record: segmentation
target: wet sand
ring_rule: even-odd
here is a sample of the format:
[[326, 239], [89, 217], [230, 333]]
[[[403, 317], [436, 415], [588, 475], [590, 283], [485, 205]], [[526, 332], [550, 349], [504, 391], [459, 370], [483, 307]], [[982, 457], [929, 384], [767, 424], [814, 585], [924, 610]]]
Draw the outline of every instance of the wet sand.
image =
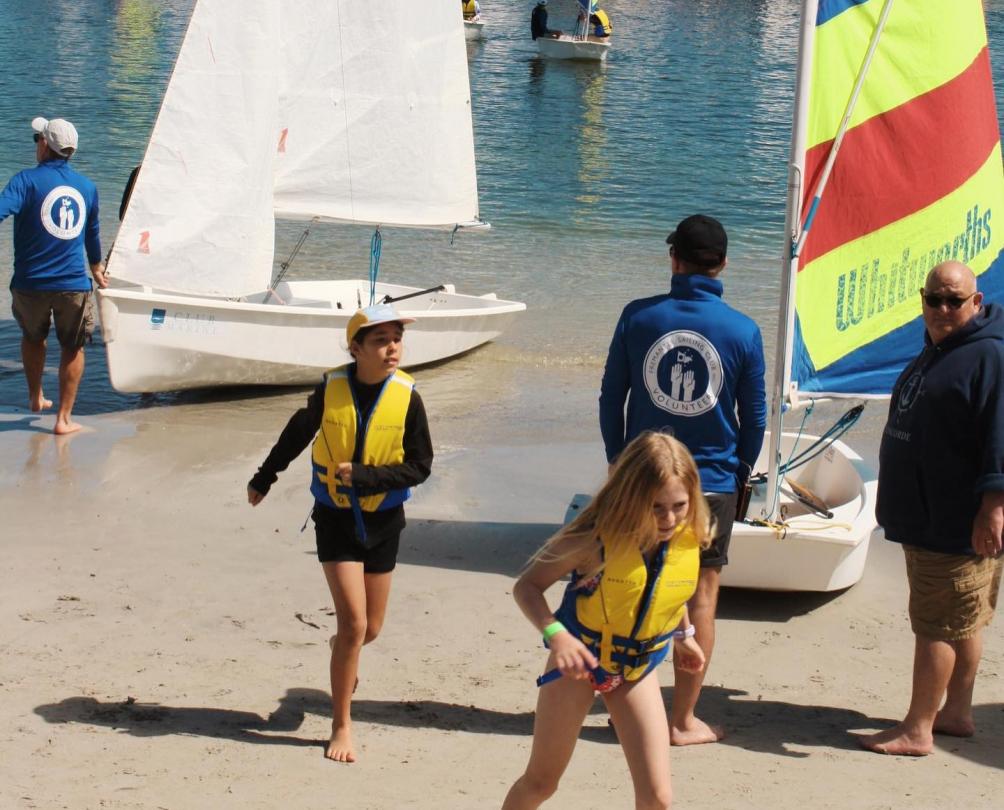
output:
[[[270, 446], [298, 396], [253, 400], [241, 407], [206, 402], [82, 417], [88, 429], [69, 438], [50, 435], [51, 419], [10, 408], [0, 410], [0, 504], [4, 586], [0, 593], [0, 806], [23, 808], [485, 808], [497, 806], [526, 761], [542, 650], [510, 597], [512, 575], [560, 521], [571, 492], [592, 490], [603, 470], [602, 451], [590, 432], [512, 430], [475, 448], [432, 382], [426, 398], [444, 407], [430, 409], [438, 454], [433, 477], [413, 499], [384, 634], [364, 652], [354, 713], [360, 762], [350, 766], [331, 764], [321, 756], [328, 729], [327, 640], [336, 626], [309, 529], [299, 532], [309, 509], [306, 452], [255, 511], [245, 503], [244, 485]], [[999, 807], [1004, 752], [1004, 633], [1000, 621], [990, 629], [975, 698], [978, 735], [968, 740], [938, 738], [935, 754], [921, 761], [861, 752], [848, 731], [880, 729], [902, 715], [908, 701], [912, 642], [905, 611], [906, 591], [900, 550], [875, 535], [864, 580], [836, 596], [723, 593], [718, 645], [700, 710], [731, 732], [721, 744], [672, 750], [676, 806], [732, 808]], [[586, 808], [630, 806], [630, 780], [618, 745], [597, 703], [558, 795], [548, 806]], [[671, 697], [671, 669], [658, 671], [667, 703]], [[578, 413], [585, 396], [564, 403]]]

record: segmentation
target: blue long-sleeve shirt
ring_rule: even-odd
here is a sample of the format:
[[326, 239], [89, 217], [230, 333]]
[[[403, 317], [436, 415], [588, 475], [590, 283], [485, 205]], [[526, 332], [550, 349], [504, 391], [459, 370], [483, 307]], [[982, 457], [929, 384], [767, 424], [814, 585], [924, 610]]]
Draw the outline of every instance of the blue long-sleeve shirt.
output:
[[91, 277], [84, 260], [84, 252], [91, 265], [101, 261], [98, 195], [95, 184], [85, 176], [72, 169], [67, 159], [55, 159], [42, 162], [35, 167], [16, 173], [0, 194], [0, 222], [9, 216], [14, 215], [14, 271], [10, 288], [21, 290], [70, 291], [90, 291], [92, 287]]
[[631, 301], [621, 314], [612, 339], [602, 381], [599, 402], [600, 426], [608, 460], [612, 462], [630, 440], [646, 430], [669, 431], [686, 445], [697, 462], [705, 492], [735, 492], [738, 474], [747, 475], [760, 451], [766, 426], [765, 367], [761, 334], [755, 322], [722, 301], [722, 283], [703, 275], [673, 275], [670, 294]]

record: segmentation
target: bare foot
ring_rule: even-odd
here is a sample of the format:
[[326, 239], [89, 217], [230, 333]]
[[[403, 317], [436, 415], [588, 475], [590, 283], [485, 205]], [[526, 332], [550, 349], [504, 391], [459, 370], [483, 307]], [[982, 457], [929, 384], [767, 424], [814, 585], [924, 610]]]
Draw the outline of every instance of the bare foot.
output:
[[40, 393], [38, 397], [30, 399], [30, 410], [35, 413], [51, 408], [53, 404], [52, 400], [46, 398]]
[[889, 729], [870, 735], [858, 735], [858, 741], [862, 747], [873, 752], [892, 755], [919, 756], [925, 756], [931, 753], [933, 749], [933, 735], [923, 735], [908, 731], [901, 723]]
[[356, 761], [356, 758], [351, 738], [350, 726], [345, 726], [336, 728], [333, 724], [332, 734], [328, 745], [325, 752], [325, 757], [331, 760], [338, 762], [352, 763]]
[[695, 717], [685, 728], [670, 725], [671, 745], [678, 746], [713, 743], [725, 738], [725, 731], [723, 727], [710, 725]]
[[970, 737], [974, 735], [976, 730], [975, 723], [971, 716], [956, 717], [947, 715], [943, 709], [936, 717], [933, 728], [934, 733], [943, 734], [958, 737]]
[[76, 432], [82, 429], [83, 426], [78, 423], [57, 419], [52, 432], [57, 435], [65, 435]]

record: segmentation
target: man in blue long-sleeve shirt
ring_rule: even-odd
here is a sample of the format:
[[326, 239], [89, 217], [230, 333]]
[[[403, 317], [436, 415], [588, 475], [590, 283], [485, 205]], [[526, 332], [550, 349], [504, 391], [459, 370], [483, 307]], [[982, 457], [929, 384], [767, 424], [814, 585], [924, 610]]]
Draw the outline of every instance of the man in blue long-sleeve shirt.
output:
[[32, 123], [38, 165], [15, 175], [0, 194], [0, 221], [14, 214], [14, 271], [11, 283], [13, 313], [22, 330], [21, 351], [31, 410], [36, 413], [52, 405], [41, 390], [49, 327], [54, 322], [61, 351], [59, 370], [60, 399], [54, 430], [59, 435], [81, 429], [72, 419], [72, 410], [84, 368], [83, 346], [94, 329], [92, 278], [101, 287], [107, 286], [101, 259], [98, 213], [98, 195], [94, 182], [69, 167], [69, 160], [77, 148], [78, 135], [72, 124], [64, 120], [36, 118]]
[[705, 670], [695, 674], [677, 669], [670, 725], [672, 744], [681, 745], [718, 741], [724, 732], [697, 718], [694, 712], [714, 645], [714, 625], [721, 568], [726, 565], [737, 496], [759, 455], [766, 425], [765, 366], [761, 335], [755, 322], [722, 301], [723, 285], [717, 278], [726, 266], [727, 236], [719, 221], [701, 214], [685, 218], [667, 239], [672, 270], [670, 293], [632, 301], [624, 310], [615, 329], [604, 372], [599, 403], [600, 426], [608, 461], [612, 463], [628, 442], [646, 430], [667, 431], [685, 443], [697, 462], [704, 490], [717, 525], [711, 547], [702, 554], [698, 589], [689, 604], [691, 621], [706, 658]]

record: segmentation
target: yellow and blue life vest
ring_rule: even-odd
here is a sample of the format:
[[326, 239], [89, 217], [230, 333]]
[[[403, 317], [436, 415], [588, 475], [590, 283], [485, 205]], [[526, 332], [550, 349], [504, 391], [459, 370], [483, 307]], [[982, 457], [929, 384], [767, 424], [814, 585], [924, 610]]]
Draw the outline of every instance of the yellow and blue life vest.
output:
[[[669, 541], [660, 545], [647, 562], [637, 547], [611, 552], [602, 545], [603, 567], [598, 577], [583, 583], [574, 573], [556, 615], [566, 629], [582, 641], [598, 659], [599, 667], [592, 672], [596, 683], [602, 683], [607, 677], [619, 675], [626, 681], [639, 680], [657, 666], [667, 655], [674, 632], [683, 617], [686, 604], [696, 590], [699, 571], [700, 548], [696, 535], [688, 525], [681, 525]], [[557, 677], [558, 670], [553, 670], [537, 680], [541, 686]]]
[[334, 475], [340, 463], [353, 461], [356, 457], [357, 442], [363, 442], [358, 462], [368, 465], [401, 464], [404, 459], [404, 435], [406, 418], [414, 386], [414, 378], [398, 369], [385, 381], [364, 424], [357, 403], [348, 369], [338, 369], [327, 374], [321, 425], [313, 444], [311, 491], [318, 503], [331, 508], [370, 512], [395, 508], [411, 497], [409, 488], [358, 497], [354, 488], [342, 485]]
[[476, 0], [461, 0], [462, 13], [465, 20], [473, 20], [477, 13]]
[[594, 35], [598, 37], [605, 37], [610, 36], [613, 30], [612, 24], [606, 12], [601, 9], [596, 9], [590, 16], [590, 20], [594, 25]]

